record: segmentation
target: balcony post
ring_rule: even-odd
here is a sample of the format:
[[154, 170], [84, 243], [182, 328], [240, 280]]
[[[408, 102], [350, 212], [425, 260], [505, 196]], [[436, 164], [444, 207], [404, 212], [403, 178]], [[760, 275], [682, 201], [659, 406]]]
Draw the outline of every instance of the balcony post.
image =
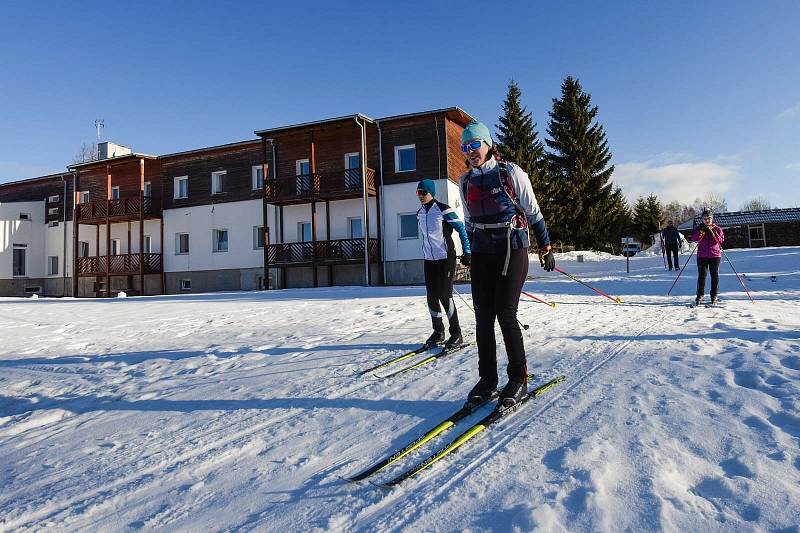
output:
[[[79, 233], [78, 212], [79, 210], [78, 205], [79, 191], [78, 193], [79, 172], [76, 168], [73, 175], [73, 208], [72, 212], [73, 224], [73, 281], [72, 279], [73, 298], [78, 298], [78, 274], [77, 270], [78, 262]], [[66, 197], [65, 199], [65, 213], [66, 211]]]
[[315, 288], [319, 286], [318, 280], [317, 241], [316, 206], [316, 189], [315, 185], [316, 173], [316, 165], [315, 148], [314, 135], [312, 130], [311, 136], [310, 157], [311, 188], [311, 220], [312, 242], [312, 252], [313, 286]]
[[145, 163], [144, 158], [140, 158], [140, 171], [139, 212], [139, 265], [140, 287], [140, 294], [145, 295], [144, 258], [143, 244], [144, 232], [144, 193], [145, 171]]

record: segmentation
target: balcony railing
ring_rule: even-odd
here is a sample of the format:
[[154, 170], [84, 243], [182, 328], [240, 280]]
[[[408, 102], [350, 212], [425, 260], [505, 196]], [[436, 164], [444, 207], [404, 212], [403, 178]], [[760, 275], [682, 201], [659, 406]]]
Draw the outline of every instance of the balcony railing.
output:
[[129, 218], [138, 217], [142, 210], [144, 216], [148, 217], [161, 215], [162, 207], [161, 199], [148, 196], [141, 197], [135, 196], [116, 199], [95, 201], [77, 205], [78, 221], [102, 220], [108, 218], [112, 219]]
[[[356, 262], [364, 262], [364, 239], [340, 239], [342, 240], [316, 241], [316, 259], [319, 264], [326, 264]], [[272, 266], [281, 265], [289, 265], [303, 263], [312, 263], [315, 255], [314, 242], [297, 242], [268, 245], [267, 250], [268, 263]], [[368, 239], [369, 262], [375, 262], [379, 260], [377, 239]]]
[[[131, 275], [140, 273], [140, 255], [135, 253], [133, 254], [125, 254], [106, 256], [101, 256], [81, 257], [77, 258], [77, 271], [79, 276], [101, 276], [106, 274], [108, 267], [108, 272], [113, 275]], [[159, 273], [162, 271], [162, 255], [154, 253], [142, 253], [144, 270], [144, 274]]]
[[[356, 197], [363, 194], [362, 176], [361, 169], [346, 169], [326, 174], [307, 174], [266, 180], [266, 203], [272, 203], [308, 201], [312, 199], [330, 199]], [[368, 168], [366, 183], [368, 193], [375, 193], [375, 170]]]

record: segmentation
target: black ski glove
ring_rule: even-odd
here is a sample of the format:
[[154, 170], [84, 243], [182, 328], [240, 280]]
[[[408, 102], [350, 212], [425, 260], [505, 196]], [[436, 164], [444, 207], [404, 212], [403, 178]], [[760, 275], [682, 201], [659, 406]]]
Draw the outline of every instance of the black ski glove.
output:
[[462, 265], [466, 266], [470, 266], [471, 262], [471, 254], [469, 253], [465, 253], [460, 257], [460, 261]]
[[543, 269], [549, 272], [553, 271], [555, 268], [555, 258], [550, 246], [542, 247], [539, 252], [540, 263]]

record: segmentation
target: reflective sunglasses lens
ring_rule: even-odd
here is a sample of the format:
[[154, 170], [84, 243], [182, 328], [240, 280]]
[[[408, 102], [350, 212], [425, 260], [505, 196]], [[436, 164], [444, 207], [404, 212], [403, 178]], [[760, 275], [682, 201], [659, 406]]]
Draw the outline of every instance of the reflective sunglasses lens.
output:
[[463, 144], [461, 146], [463, 152], [466, 153], [479, 149], [482, 141], [477, 140], [472, 142]]

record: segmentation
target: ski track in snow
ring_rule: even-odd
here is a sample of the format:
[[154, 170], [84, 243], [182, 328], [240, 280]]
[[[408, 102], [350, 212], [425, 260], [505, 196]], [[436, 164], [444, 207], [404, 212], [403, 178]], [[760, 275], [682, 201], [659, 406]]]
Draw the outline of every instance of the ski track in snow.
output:
[[[430, 333], [423, 287], [301, 289], [288, 291], [138, 298], [108, 301], [0, 299], [0, 530], [46, 530], [443, 530], [606, 531], [629, 530], [796, 530], [800, 520], [800, 334], [798, 248], [729, 251], [758, 302], [750, 304], [733, 274], [722, 268], [721, 307], [687, 309], [682, 302], [691, 299], [695, 273], [688, 266], [671, 299], [663, 296], [673, 279], [656, 257], [633, 258], [630, 276], [616, 259], [560, 265], [625, 302], [616, 306], [566, 278], [535, 269], [526, 290], [559, 302], [555, 310], [531, 302], [520, 302], [520, 319], [532, 327], [524, 334], [535, 385], [563, 373], [568, 379], [421, 474], [392, 490], [341, 481], [410, 441], [456, 409], [477, 377], [477, 350], [474, 345], [421, 369], [384, 380], [352, 374], [413, 346]], [[477, 414], [373, 478], [386, 480], [447, 443], [482, 414]], [[456, 302], [467, 335], [475, 321], [460, 298]], [[498, 331], [501, 377], [506, 360]], [[471, 304], [468, 287], [457, 287]]]

